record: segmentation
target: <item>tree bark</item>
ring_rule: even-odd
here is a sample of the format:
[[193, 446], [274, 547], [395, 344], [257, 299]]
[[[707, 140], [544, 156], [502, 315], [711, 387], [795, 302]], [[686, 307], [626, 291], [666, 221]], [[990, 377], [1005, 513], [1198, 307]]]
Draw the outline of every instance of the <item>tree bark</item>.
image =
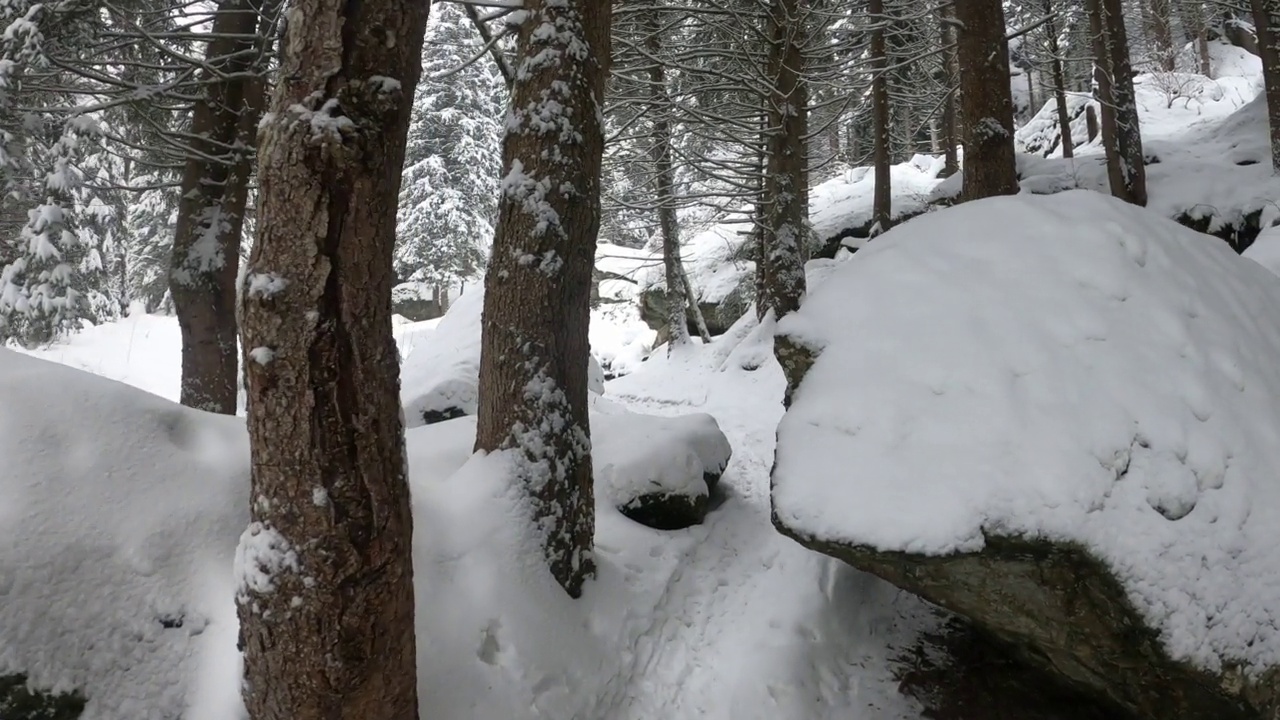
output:
[[947, 79], [945, 86], [947, 95], [943, 98], [942, 117], [942, 129], [944, 145], [944, 167], [939, 177], [950, 177], [959, 171], [959, 154], [958, 150], [959, 132], [957, 93], [958, 62], [955, 49], [956, 35], [954, 24], [954, 10], [951, 4], [943, 4], [939, 10], [944, 73]]
[[873, 160], [874, 183], [873, 196], [872, 236], [886, 231], [890, 228], [892, 219], [890, 138], [889, 127], [891, 111], [887, 75], [887, 54], [885, 32], [888, 21], [883, 0], [869, 0], [868, 13], [873, 25], [870, 41], [870, 70], [872, 74], [872, 106], [874, 145]]
[[278, 4], [273, 0], [259, 11], [259, 4], [248, 0], [223, 0], [214, 18], [205, 62], [228, 77], [215, 83], [208, 69], [204, 71], [206, 92], [193, 104], [190, 134], [192, 147], [183, 172], [171, 261], [170, 288], [182, 338], [181, 404], [217, 413], [235, 414], [237, 407], [238, 350], [235, 308], [239, 255], [251, 174], [257, 125], [265, 105], [265, 55], [273, 39], [270, 32]]
[[1043, 0], [1043, 9], [1047, 18], [1045, 29], [1048, 50], [1051, 56], [1051, 64], [1054, 86], [1055, 99], [1060, 130], [1062, 154], [1064, 158], [1073, 158], [1074, 146], [1066, 94], [1066, 86], [1058, 36], [1058, 28], [1053, 12], [1053, 0]]
[[1251, 0], [1252, 9], [1262, 64], [1268, 110], [1270, 144], [1273, 172], [1280, 175], [1280, 0]]
[[1159, 69], [1164, 72], [1175, 72], [1176, 51], [1173, 41], [1170, 0], [1151, 0], [1150, 9], [1152, 24], [1152, 32]]
[[593, 573], [594, 506], [587, 406], [589, 297], [600, 213], [600, 177], [603, 140], [600, 116], [610, 48], [611, 4], [584, 0], [526, 0], [518, 35], [519, 61], [503, 149], [504, 174], [499, 217], [486, 281], [476, 450], [512, 450], [517, 478], [529, 494], [551, 573], [571, 597], [579, 597], [585, 579]]
[[419, 78], [428, 4], [409, 0], [295, 0], [291, 4], [273, 105], [260, 130], [258, 235], [241, 301], [248, 393], [252, 480], [251, 522], [238, 548], [240, 644], [245, 653], [245, 705], [252, 720], [418, 719], [412, 552], [412, 522], [391, 306], [396, 211], [413, 94]]
[[961, 109], [964, 131], [964, 168], [962, 198], [966, 201], [997, 195], [1015, 194], [1019, 191], [1014, 144], [1014, 129], [1007, 42], [1002, 0], [965, 0], [954, 4], [954, 13], [960, 27], [957, 53], [961, 79]]
[[1121, 0], [1087, 0], [1095, 48], [1095, 74], [1102, 113], [1101, 128], [1104, 148], [1106, 152], [1109, 182], [1113, 196], [1139, 206], [1145, 206], [1147, 200], [1144, 159], [1131, 69], [1121, 4]]
[[802, 0], [773, 0], [769, 15], [771, 38], [769, 67], [772, 83], [768, 105], [768, 128], [764, 198], [766, 212], [763, 261], [760, 267], [763, 294], [758, 300], [758, 310], [762, 315], [770, 311], [779, 319], [798, 308], [805, 289], [803, 236], [807, 222], [805, 190], [807, 92], [803, 78], [806, 17], [802, 16]]

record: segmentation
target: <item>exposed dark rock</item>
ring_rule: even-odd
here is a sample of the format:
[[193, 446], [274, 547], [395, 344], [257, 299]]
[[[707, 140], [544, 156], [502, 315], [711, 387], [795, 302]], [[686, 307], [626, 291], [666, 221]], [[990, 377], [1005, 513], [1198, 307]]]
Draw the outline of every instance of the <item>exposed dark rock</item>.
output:
[[1019, 657], [1017, 648], [1001, 641], [961, 618], [953, 617], [939, 631], [922, 635], [917, 645], [895, 660], [900, 692], [921, 702], [924, 717], [936, 720], [1133, 720], [1133, 716], [1113, 705], [1083, 694], [1061, 683], [1057, 678]]
[[1234, 221], [1222, 222], [1219, 227], [1213, 229], [1217, 216], [1210, 214], [1198, 217], [1185, 213], [1173, 218], [1174, 221], [1188, 228], [1225, 240], [1238, 253], [1244, 252], [1256, 239], [1263, 229], [1261, 222], [1262, 210], [1256, 210]]
[[74, 720], [80, 717], [85, 707], [86, 698], [78, 692], [56, 693], [30, 689], [27, 684], [27, 677], [22, 674], [0, 675], [0, 720]]
[[1114, 706], [1135, 717], [1153, 720], [1176, 717], [1185, 720], [1263, 720], [1277, 711], [1277, 672], [1250, 680], [1236, 667], [1215, 674], [1169, 658], [1156, 633], [1131, 605], [1124, 590], [1103, 563], [1076, 545], [988, 535], [983, 551], [938, 557], [879, 551], [869, 547], [837, 544], [804, 536], [776, 522], [779, 531], [808, 547], [871, 573], [966, 618], [994, 638], [1016, 649], [1011, 657], [1057, 679], [1066, 687], [1093, 698], [1100, 707]]
[[[723, 468], [717, 471], [703, 473], [707, 492], [692, 494], [660, 493], [644, 494], [618, 507], [619, 512], [633, 521], [654, 529], [663, 530], [678, 530], [701, 524], [709, 511], [723, 500], [717, 490]], [[713, 504], [712, 497], [717, 499]]]
[[430, 409], [423, 412], [424, 426], [436, 423], [443, 422], [466, 416], [467, 414], [463, 409], [455, 407], [451, 407], [440, 410]]

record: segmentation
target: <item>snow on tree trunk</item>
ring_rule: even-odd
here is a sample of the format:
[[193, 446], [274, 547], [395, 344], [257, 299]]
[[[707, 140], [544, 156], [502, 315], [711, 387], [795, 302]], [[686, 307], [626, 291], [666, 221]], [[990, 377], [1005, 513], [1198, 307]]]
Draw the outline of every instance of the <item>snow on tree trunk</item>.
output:
[[679, 228], [674, 195], [675, 174], [672, 156], [672, 129], [670, 116], [671, 104], [668, 96], [665, 69], [660, 57], [661, 43], [662, 14], [656, 7], [645, 12], [645, 46], [648, 57], [649, 93], [649, 112], [652, 116], [651, 151], [654, 168], [654, 185], [662, 244], [666, 289], [666, 304], [668, 339], [668, 353], [677, 346], [690, 344], [686, 308], [696, 304], [691, 288], [687, 287], [681, 266]]
[[1015, 161], [1013, 111], [1004, 13], [1000, 0], [966, 0], [954, 4], [955, 18], [959, 26], [957, 52], [961, 84], [961, 112], [964, 136], [964, 166], [962, 198], [967, 201], [997, 195], [1016, 194], [1019, 190]]
[[1074, 147], [1071, 129], [1071, 124], [1066, 95], [1066, 86], [1058, 36], [1058, 30], [1053, 8], [1053, 0], [1043, 0], [1043, 10], [1047, 19], [1045, 27], [1046, 44], [1051, 57], [1051, 61], [1055, 100], [1060, 130], [1062, 154], [1063, 158], [1072, 158], [1074, 154]]
[[226, 414], [236, 413], [238, 357], [235, 305], [240, 246], [253, 160], [252, 150], [265, 99], [263, 56], [269, 42], [274, 6], [261, 9], [250, 0], [223, 0], [213, 20], [206, 62], [227, 78], [209, 84], [193, 106], [190, 132], [192, 147], [184, 167], [170, 268], [170, 288], [182, 335], [182, 371], [180, 401], [190, 407]]
[[772, 35], [768, 67], [771, 84], [767, 107], [766, 165], [763, 201], [765, 216], [762, 261], [759, 268], [762, 296], [757, 300], [761, 315], [771, 310], [779, 318], [797, 309], [805, 290], [803, 237], [807, 222], [805, 189], [807, 93], [803, 78], [805, 30], [806, 20], [801, 10], [802, 0], [773, 0], [768, 16]]
[[1087, 0], [1095, 51], [1095, 79], [1101, 112], [1101, 126], [1102, 140], [1106, 153], [1109, 182], [1113, 196], [1139, 206], [1145, 206], [1147, 199], [1144, 158], [1137, 112], [1137, 106], [1129, 56], [1121, 0]]
[[1280, 0], [1251, 0], [1252, 9], [1262, 63], [1268, 111], [1270, 142], [1273, 172], [1280, 174]]
[[260, 133], [258, 234], [241, 295], [252, 463], [251, 522], [237, 549], [240, 644], [244, 649], [246, 705], [252, 720], [317, 720], [335, 718], [418, 719], [411, 550], [412, 522], [391, 306], [396, 208], [413, 93], [418, 81], [427, 4], [410, 0], [293, 0], [282, 45], [280, 80]]
[[528, 0], [519, 14], [518, 50], [511, 110], [506, 125], [499, 216], [485, 287], [476, 450], [515, 450], [517, 479], [527, 493], [552, 575], [573, 598], [580, 595], [584, 580], [593, 573], [594, 506], [587, 407], [589, 298], [600, 212], [603, 90], [609, 56], [610, 4], [582, 0]]
[[874, 170], [873, 204], [873, 235], [887, 231], [891, 224], [891, 169], [889, 124], [890, 120], [890, 103], [887, 72], [887, 53], [885, 35], [889, 19], [885, 12], [884, 0], [869, 0], [868, 13], [873, 24], [870, 41], [870, 70], [872, 74], [872, 120], [874, 139], [873, 164]]

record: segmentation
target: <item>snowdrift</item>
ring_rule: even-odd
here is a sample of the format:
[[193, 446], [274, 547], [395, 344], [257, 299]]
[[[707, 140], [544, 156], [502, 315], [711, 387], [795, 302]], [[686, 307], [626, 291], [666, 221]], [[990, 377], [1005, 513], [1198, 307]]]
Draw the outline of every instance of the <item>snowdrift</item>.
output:
[[779, 428], [772, 498], [776, 525], [802, 542], [871, 570], [1033, 649], [1071, 682], [1104, 694], [1146, 717], [1256, 717], [1276, 706], [1271, 678], [1280, 660], [1280, 487], [1280, 284], [1263, 268], [1215, 240], [1095, 192], [1072, 191], [1049, 198], [1023, 195], [965, 204], [904, 224], [853, 257], [779, 325], [781, 334], [808, 357], [792, 378], [793, 401]]

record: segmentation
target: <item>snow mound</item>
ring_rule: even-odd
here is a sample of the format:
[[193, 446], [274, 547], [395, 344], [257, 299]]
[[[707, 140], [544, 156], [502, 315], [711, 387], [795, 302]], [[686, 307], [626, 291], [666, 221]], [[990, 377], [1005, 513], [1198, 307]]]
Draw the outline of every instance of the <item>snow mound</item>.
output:
[[[863, 228], [871, 223], [873, 210], [874, 188], [874, 174], [869, 167], [852, 168], [830, 180], [814, 187], [811, 192], [811, 221], [815, 235], [825, 241], [838, 235]], [[911, 161], [890, 166], [891, 218], [895, 220], [924, 212], [939, 181], [937, 177], [944, 167], [943, 158], [916, 155]], [[845, 241], [850, 246], [856, 248], [861, 246], [861, 241]]]
[[1257, 670], [1280, 662], [1280, 510], [1280, 363], [1280, 286], [1265, 269], [1234, 254], [1226, 244], [1100, 194], [1075, 190], [1051, 197], [1017, 196], [968, 203], [900, 226], [836, 270], [778, 329], [818, 353], [779, 428], [772, 503], [779, 523], [812, 538], [891, 551], [937, 555], [982, 549], [986, 533], [1078, 543], [1106, 562], [1172, 655], [1213, 671], [1230, 662]]
[[[477, 286], [457, 298], [447, 312], [425, 336], [407, 336], [411, 341], [409, 352], [401, 364], [401, 398], [405, 413], [406, 426], [412, 428], [438, 419], [452, 417], [459, 411], [467, 416], [477, 413], [479, 371], [482, 333], [483, 289]], [[589, 387], [593, 393], [603, 393], [605, 376], [593, 356], [589, 361]]]
[[714, 418], [704, 413], [667, 417], [639, 414], [619, 408], [608, 412], [596, 412], [591, 415], [593, 462], [598, 491], [615, 507], [625, 507], [645, 496], [658, 495], [674, 495], [686, 497], [706, 497], [709, 491], [707, 478], [717, 479], [728, 463], [731, 453], [730, 444]]
[[1275, 274], [1280, 276], [1280, 226], [1264, 229], [1252, 245], [1247, 248], [1242, 255], [1260, 264]]
[[220, 671], [235, 684], [240, 673], [234, 662], [219, 669], [213, 661], [235, 647], [236, 623], [230, 561], [247, 518], [248, 443], [242, 420], [190, 410], [134, 388], [0, 348], [0, 538], [0, 674], [25, 673], [33, 687], [83, 693], [88, 701], [82, 719], [213, 717], [228, 695], [238, 704], [232, 684], [208, 693], [203, 681], [218, 679]]

